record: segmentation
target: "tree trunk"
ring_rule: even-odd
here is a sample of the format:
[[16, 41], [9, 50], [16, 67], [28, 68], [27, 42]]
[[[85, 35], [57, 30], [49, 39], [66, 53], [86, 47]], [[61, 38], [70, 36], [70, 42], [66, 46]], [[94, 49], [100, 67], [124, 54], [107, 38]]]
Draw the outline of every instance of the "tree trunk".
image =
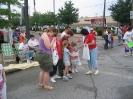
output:
[[11, 26], [11, 5], [9, 1], [8, 4], [8, 8], [10, 12], [9, 11], [8, 18], [9, 23]]

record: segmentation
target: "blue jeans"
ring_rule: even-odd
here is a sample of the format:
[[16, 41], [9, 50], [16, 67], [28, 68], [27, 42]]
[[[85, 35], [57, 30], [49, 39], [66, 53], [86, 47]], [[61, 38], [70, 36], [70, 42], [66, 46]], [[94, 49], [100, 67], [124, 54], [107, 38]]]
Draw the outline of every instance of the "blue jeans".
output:
[[114, 42], [110, 42], [110, 47], [113, 48], [114, 48]]
[[90, 55], [90, 60], [88, 60], [88, 67], [91, 68], [96, 68], [94, 69], [98, 68], [98, 64], [97, 60], [98, 56], [98, 52], [97, 48], [95, 48], [89, 51]]
[[50, 72], [50, 77], [52, 77], [56, 74], [57, 70], [57, 67], [58, 63], [57, 65], [54, 66], [53, 64], [53, 70], [54, 71]]
[[30, 56], [31, 57], [33, 58], [34, 52], [34, 50], [30, 50], [28, 51], [20, 51], [19, 53], [23, 55], [26, 55], [26, 59], [29, 60], [30, 60]]

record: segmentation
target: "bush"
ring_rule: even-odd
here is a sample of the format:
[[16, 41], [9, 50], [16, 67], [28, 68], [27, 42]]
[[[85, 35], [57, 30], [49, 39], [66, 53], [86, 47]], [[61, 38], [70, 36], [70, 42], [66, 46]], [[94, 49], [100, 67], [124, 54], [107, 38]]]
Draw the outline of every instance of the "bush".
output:
[[75, 34], [77, 32], [76, 29], [71, 29]]
[[96, 30], [98, 34], [98, 36], [102, 36], [103, 34], [102, 29], [100, 28]]
[[59, 29], [59, 31], [61, 34], [64, 30], [65, 29]]

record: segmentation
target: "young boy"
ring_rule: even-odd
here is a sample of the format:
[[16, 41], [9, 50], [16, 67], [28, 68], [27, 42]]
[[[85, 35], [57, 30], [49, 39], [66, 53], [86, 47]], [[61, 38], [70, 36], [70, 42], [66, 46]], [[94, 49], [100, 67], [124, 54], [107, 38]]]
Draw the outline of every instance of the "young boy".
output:
[[[69, 41], [69, 39], [72, 35], [73, 37], [73, 31], [69, 30], [70, 31], [67, 31], [65, 35], [61, 38], [59, 42], [60, 42], [60, 47], [61, 45], [60, 49], [61, 50], [57, 52], [60, 52], [59, 55], [60, 53], [59, 57], [58, 66], [59, 75], [62, 76], [63, 76], [63, 71], [65, 67], [63, 63], [63, 59], [62, 50], [62, 42], [65, 40]], [[71, 46], [69, 44], [68, 49], [71, 49]]]
[[111, 38], [110, 45], [111, 49], [114, 49], [114, 37], [112, 32], [111, 34]]

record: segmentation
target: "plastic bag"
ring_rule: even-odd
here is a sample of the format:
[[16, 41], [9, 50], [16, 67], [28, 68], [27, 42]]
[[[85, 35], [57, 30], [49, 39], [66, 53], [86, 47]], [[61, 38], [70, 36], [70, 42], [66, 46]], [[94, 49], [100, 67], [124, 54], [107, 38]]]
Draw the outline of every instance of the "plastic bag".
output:
[[78, 51], [76, 52], [74, 51], [70, 54], [72, 54], [73, 57], [74, 55], [74, 59], [71, 59], [71, 62], [73, 66], [81, 66], [81, 62], [79, 56], [79, 52]]
[[87, 44], [84, 44], [83, 51], [83, 59], [88, 60], [90, 60], [90, 56], [89, 49]]
[[57, 65], [59, 58], [56, 45], [56, 42], [54, 42], [52, 49], [52, 53], [53, 65]]
[[4, 82], [3, 87], [1, 91], [2, 95], [1, 93], [1, 99], [7, 99], [6, 92], [6, 82], [5, 84]]

